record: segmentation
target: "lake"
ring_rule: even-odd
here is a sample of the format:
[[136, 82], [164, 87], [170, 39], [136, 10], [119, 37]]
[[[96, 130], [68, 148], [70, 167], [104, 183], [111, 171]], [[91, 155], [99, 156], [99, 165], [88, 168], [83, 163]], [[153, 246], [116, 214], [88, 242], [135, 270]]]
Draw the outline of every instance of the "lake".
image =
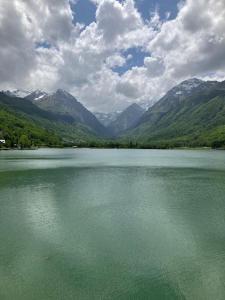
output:
[[0, 151], [0, 300], [7, 300], [130, 299], [156, 299], [225, 300], [225, 152], [209, 150], [132, 150], [62, 149], [41, 149], [33, 151]]

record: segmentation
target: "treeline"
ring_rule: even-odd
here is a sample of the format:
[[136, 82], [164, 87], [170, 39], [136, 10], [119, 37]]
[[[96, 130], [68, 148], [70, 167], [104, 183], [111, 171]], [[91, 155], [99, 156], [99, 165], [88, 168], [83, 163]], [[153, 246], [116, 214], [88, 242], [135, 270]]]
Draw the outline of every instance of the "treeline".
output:
[[[221, 141], [215, 141], [211, 143], [203, 142], [205, 143], [195, 142], [188, 142], [176, 141], [178, 142], [168, 141], [146, 142], [123, 141], [115, 140], [105, 140], [103, 141], [94, 141], [79, 143], [76, 144], [77, 147], [82, 148], [86, 147], [89, 148], [107, 148], [130, 149], [166, 149], [199, 148], [204, 148], [221, 149], [225, 149], [225, 140]], [[72, 147], [75, 145], [72, 143], [64, 143], [63, 147]]]

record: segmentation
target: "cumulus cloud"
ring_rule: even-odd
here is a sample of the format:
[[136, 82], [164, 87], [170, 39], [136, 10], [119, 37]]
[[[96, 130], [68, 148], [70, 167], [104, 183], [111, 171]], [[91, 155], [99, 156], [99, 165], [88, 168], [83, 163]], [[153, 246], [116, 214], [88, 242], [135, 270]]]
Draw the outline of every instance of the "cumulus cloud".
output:
[[[57, 76], [56, 62], [60, 55], [58, 51], [54, 51], [45, 49], [37, 49], [37, 45], [46, 42], [55, 47], [59, 47], [60, 43], [67, 43], [70, 39], [77, 31], [77, 27], [72, 24], [72, 14], [68, 1], [55, 0], [53, 6], [51, 1], [34, 0], [2, 0], [0, 7], [0, 38], [1, 42], [0, 53], [0, 81], [2, 86], [21, 86], [30, 84], [34, 88], [38, 82], [43, 81], [46, 76], [45, 70], [56, 72], [54, 76], [50, 76], [49, 80]], [[33, 81], [35, 74], [41, 76]], [[52, 82], [47, 84], [52, 85]]]
[[124, 65], [126, 62], [126, 58], [123, 56], [117, 53], [113, 55], [108, 57], [106, 60], [106, 65], [111, 68], [118, 66], [120, 67]]
[[209, 0], [188, 0], [184, 6], [181, 9], [176, 19], [171, 21], [165, 22], [162, 26], [160, 31], [154, 39], [149, 44], [148, 49], [163, 59], [168, 68], [174, 77], [178, 78], [194, 76], [205, 76], [208, 72], [225, 70], [225, 30], [225, 2], [222, 0], [215, 1]]
[[137, 11], [134, 7], [134, 2], [131, 0], [127, 0], [123, 5], [117, 1], [111, 0], [105, 0], [100, 2], [96, 13], [96, 17], [98, 28], [103, 34], [103, 36], [106, 42], [110, 43], [114, 42], [116, 38], [123, 36], [124, 34], [137, 28], [142, 25], [142, 22], [140, 16]]
[[31, 69], [36, 67], [37, 61], [35, 53], [33, 46], [34, 40], [32, 35], [26, 28], [30, 21], [26, 16], [21, 15], [19, 11], [16, 6], [16, 2], [4, 0], [3, 1], [0, 6], [0, 38], [1, 42], [0, 53], [0, 79], [1, 83], [19, 83], [20, 78], [24, 78], [29, 75]]
[[144, 64], [148, 71], [149, 76], [152, 77], [157, 77], [163, 75], [164, 71], [165, 73], [165, 68], [163, 60], [161, 58], [151, 57], [146, 57], [144, 60]]
[[[0, 89], [17, 88], [34, 89], [39, 88], [49, 91], [59, 88], [64, 88], [73, 94], [90, 109], [97, 111], [111, 111], [126, 108], [130, 103], [148, 101], [152, 103], [161, 97], [169, 88], [183, 80], [193, 76], [205, 79], [223, 79], [225, 75], [225, 0], [186, 0], [180, 4], [177, 17], [172, 20], [161, 20], [157, 12], [152, 12], [151, 19], [144, 21], [136, 7], [134, 0], [91, 0], [96, 6], [96, 20], [86, 27], [76, 22], [73, 16], [77, 14], [71, 10], [70, 2], [77, 2], [72, 0], [1, 0], [0, 11]], [[136, 47], [140, 48], [147, 54], [142, 66], [131, 65], [135, 58], [131, 55], [125, 56], [126, 51]], [[124, 67], [128, 61], [131, 67], [121, 75], [115, 72], [114, 67]]]
[[127, 97], [127, 98], [136, 99], [140, 96], [140, 92], [136, 86], [134, 85], [136, 84], [129, 81], [120, 81], [117, 85], [116, 89], [118, 93], [119, 93]]

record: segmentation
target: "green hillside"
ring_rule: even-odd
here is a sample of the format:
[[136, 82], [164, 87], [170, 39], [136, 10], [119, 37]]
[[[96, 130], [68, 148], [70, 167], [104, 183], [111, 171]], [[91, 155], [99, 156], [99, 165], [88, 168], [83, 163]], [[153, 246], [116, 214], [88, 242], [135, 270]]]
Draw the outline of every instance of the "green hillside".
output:
[[[5, 147], [14, 147], [19, 145], [23, 148], [28, 148], [32, 146], [61, 146], [62, 142], [60, 138], [53, 132], [45, 129], [36, 124], [35, 122], [27, 118], [7, 109], [0, 104], [0, 138], [5, 139], [6, 143]], [[0, 146], [3, 147], [3, 145]]]
[[225, 94], [224, 83], [220, 83], [203, 91], [197, 91], [189, 96], [184, 98], [178, 97], [173, 97], [173, 95], [169, 94], [156, 103], [143, 117], [136, 128], [129, 133], [123, 140], [131, 140], [140, 146], [147, 147], [158, 147], [162, 148], [173, 147], [225, 147]]
[[6, 139], [6, 147], [12, 147], [15, 145], [21, 144], [21, 137], [26, 140], [25, 147], [36, 146], [55, 146], [70, 145], [87, 146], [92, 143], [96, 143], [101, 140], [90, 128], [75, 121], [72, 117], [61, 114], [60, 115], [45, 111], [41, 109], [28, 100], [24, 99], [10, 97], [0, 92], [0, 138]]

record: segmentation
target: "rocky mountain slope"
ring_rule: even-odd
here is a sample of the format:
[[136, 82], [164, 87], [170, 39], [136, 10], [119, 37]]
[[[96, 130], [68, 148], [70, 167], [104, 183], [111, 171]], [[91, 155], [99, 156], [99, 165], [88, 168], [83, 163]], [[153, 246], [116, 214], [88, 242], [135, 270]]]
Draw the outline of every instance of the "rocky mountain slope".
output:
[[112, 132], [114, 136], [117, 136], [136, 126], [141, 117], [144, 113], [144, 109], [142, 108], [138, 105], [134, 103], [127, 108], [120, 114], [117, 117], [108, 127], [111, 132]]
[[81, 103], [76, 100], [76, 98], [67, 92], [59, 88], [55, 93], [49, 94], [39, 91], [33, 93], [26, 97], [26, 99], [30, 100], [37, 106], [43, 110], [61, 115], [67, 116], [73, 118], [75, 122], [82, 124], [88, 127], [96, 134], [107, 137], [107, 131], [105, 127], [101, 124], [93, 114], [84, 107]]

